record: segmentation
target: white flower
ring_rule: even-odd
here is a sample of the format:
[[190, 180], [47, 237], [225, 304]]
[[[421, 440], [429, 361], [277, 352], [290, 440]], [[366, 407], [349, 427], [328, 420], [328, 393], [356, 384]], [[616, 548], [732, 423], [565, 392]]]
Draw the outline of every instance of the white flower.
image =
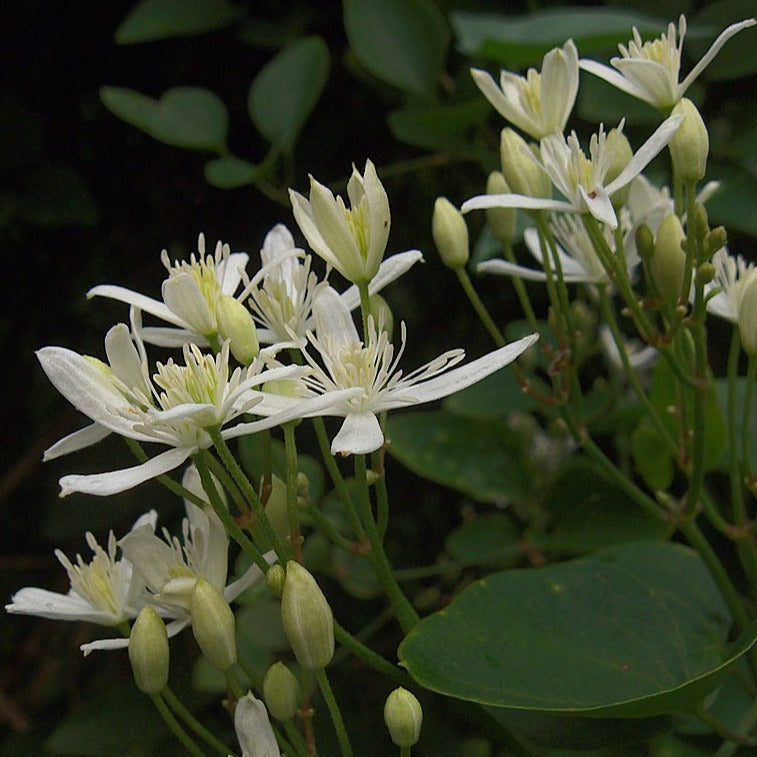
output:
[[[34, 587], [23, 588], [13, 595], [11, 603], [4, 607], [8, 613], [31, 615], [56, 620], [85, 621], [105, 626], [116, 626], [137, 615], [144, 603], [141, 599], [145, 584], [142, 576], [125, 557], [117, 557], [118, 545], [112, 530], [108, 536], [107, 550], [99, 545], [91, 533], [86, 533], [86, 541], [94, 555], [88, 563], [78, 554], [75, 563], [69, 560], [61, 550], [56, 550], [55, 555], [68, 573], [71, 587], [66, 595]], [[132, 529], [150, 531], [154, 530], [157, 514], [152, 510], [138, 519]], [[90, 645], [85, 645], [81, 648], [86, 651]]]
[[[645, 344], [636, 338], [624, 342], [624, 348], [627, 354], [630, 366], [634, 371], [641, 372], [652, 367], [656, 361], [658, 352], [653, 346]], [[623, 372], [624, 367], [618, 346], [615, 341], [610, 328], [607, 324], [601, 324], [599, 328], [600, 342], [609, 366], [617, 373]]]
[[713, 255], [711, 262], [715, 269], [715, 278], [705, 286], [705, 292], [707, 296], [707, 311], [734, 324], [738, 323], [741, 306], [745, 290], [750, 283], [757, 278], [757, 267], [754, 263], [748, 262], [740, 255], [734, 256], [729, 254], [727, 248], [722, 248]]
[[[471, 198], [463, 204], [462, 211], [499, 207], [518, 207], [535, 210], [540, 209], [573, 213], [589, 213], [599, 221], [613, 229], [617, 227], [618, 222], [610, 197], [631, 182], [666, 145], [681, 122], [681, 116], [672, 116], [665, 120], [634, 155], [623, 170], [605, 186], [604, 181], [612, 164], [613, 152], [608, 146], [607, 136], [602, 126], [591, 138], [589, 158], [585, 155], [574, 131], [568, 138], [558, 134], [542, 138], [540, 145], [541, 161], [537, 161], [549, 176], [553, 184], [567, 199], [562, 200], [528, 197], [516, 194], [484, 195]], [[622, 121], [617, 130], [622, 131]]]
[[235, 727], [237, 738], [242, 749], [242, 757], [280, 757], [280, 753], [265, 705], [262, 701], [254, 697], [253, 693], [249, 693], [237, 702], [234, 717]]
[[535, 334], [508, 345], [455, 370], [448, 370], [463, 359], [465, 353], [460, 349], [447, 352], [404, 377], [398, 366], [405, 344], [405, 327], [401, 325], [401, 346], [396, 355], [385, 331], [370, 318], [368, 342], [365, 346], [360, 339], [349, 311], [337, 293], [329, 287], [318, 296], [314, 306], [316, 334], [308, 337], [319, 353], [323, 367], [303, 350], [313, 372], [301, 380], [310, 395], [328, 397], [350, 389], [358, 391], [332, 404], [323, 414], [342, 416], [346, 419], [331, 444], [332, 454], [365, 454], [380, 448], [385, 439], [377, 417], [378, 413], [400, 407], [433, 401], [467, 387], [512, 362], [539, 337]]
[[215, 306], [222, 295], [234, 296], [238, 289], [249, 257], [246, 253], [231, 253], [228, 244], [217, 243], [214, 255], [205, 255], [205, 236], [200, 234], [198, 240], [198, 256], [191, 255], [189, 261], [178, 261], [171, 265], [167, 250], [163, 250], [161, 259], [169, 274], [162, 284], [162, 302], [120, 286], [110, 285], [97, 285], [88, 292], [87, 297], [101, 296], [124, 302], [179, 328], [151, 327], [143, 329], [142, 336], [146, 342], [167, 347], [180, 347], [189, 340], [205, 347], [218, 337], [218, 324]]
[[603, 79], [619, 89], [660, 109], [670, 109], [682, 98], [688, 88], [709, 64], [725, 43], [736, 34], [746, 28], [753, 26], [756, 22], [754, 18], [730, 25], [717, 38], [707, 52], [679, 85], [679, 77], [682, 47], [686, 31], [686, 18], [682, 14], [679, 19], [677, 44], [675, 24], [670, 23], [666, 34], [662, 34], [658, 39], [644, 43], [637, 29], [633, 27], [633, 38], [627, 46], [619, 45], [621, 56], [611, 59], [612, 68], [591, 60], [580, 60], [579, 66]]
[[362, 177], [354, 166], [347, 187], [350, 209], [340, 196], [335, 197], [329, 189], [311, 177], [310, 200], [290, 189], [290, 197], [296, 221], [312, 249], [330, 265], [337, 269], [347, 280], [357, 284], [367, 284], [378, 272], [385, 250], [390, 229], [390, 213], [387, 195], [372, 162], [368, 160]]
[[576, 98], [579, 77], [578, 64], [578, 52], [571, 39], [561, 48], [556, 48], [547, 53], [543, 60], [541, 74], [531, 67], [525, 77], [501, 70], [499, 88], [489, 73], [479, 69], [470, 69], [473, 79], [483, 94], [501, 115], [524, 132], [538, 140], [550, 134], [563, 132]]

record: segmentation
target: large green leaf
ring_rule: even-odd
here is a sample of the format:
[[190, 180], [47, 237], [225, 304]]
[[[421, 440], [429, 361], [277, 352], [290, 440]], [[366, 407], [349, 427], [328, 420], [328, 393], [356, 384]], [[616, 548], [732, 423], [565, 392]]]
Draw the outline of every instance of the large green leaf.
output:
[[353, 54], [369, 72], [381, 80], [390, 84], [427, 102], [433, 102], [441, 73], [448, 41], [448, 32], [444, 18], [434, 4], [425, 0], [344, 0], [344, 26]]
[[191, 149], [224, 152], [228, 126], [228, 114], [225, 104], [218, 96], [206, 89], [194, 87], [178, 87], [167, 90], [158, 101], [150, 97], [130, 89], [118, 87], [102, 87], [99, 94], [105, 107], [122, 120], [144, 131], [154, 138], [169, 145]]
[[640, 542], [612, 548], [587, 559], [555, 564], [542, 569], [512, 570], [494, 574], [466, 588], [447, 608], [421, 621], [400, 646], [399, 657], [415, 680], [425, 687], [453, 697], [506, 708], [609, 717], [648, 717], [684, 709], [698, 702], [716, 686], [729, 665], [755, 641], [754, 632], [742, 638], [734, 649], [726, 643], [731, 624], [726, 606], [699, 556], [693, 550], [670, 543]]
[[469, 419], [441, 410], [430, 412], [417, 412], [391, 416], [388, 423], [389, 452], [412, 471], [428, 479], [454, 488], [482, 502], [503, 502], [524, 497], [526, 484], [518, 453], [514, 446], [506, 423], [495, 419]]
[[493, 418], [506, 419], [513, 411], [528, 412], [537, 406], [536, 400], [524, 393], [510, 366], [494, 373], [473, 385], [446, 398], [443, 403], [444, 408], [461, 416], [480, 419]]
[[212, 160], [206, 163], [204, 171], [206, 180], [211, 184], [219, 188], [226, 189], [236, 188], [250, 184], [258, 177], [260, 167], [231, 155], [227, 155]]
[[481, 565], [489, 563], [497, 563], [501, 566], [515, 563], [522, 554], [520, 529], [508, 514], [499, 512], [481, 514], [457, 527], [448, 536], [445, 542], [445, 551], [460, 565]]
[[116, 31], [115, 39], [118, 44], [133, 44], [168, 38], [198, 35], [225, 27], [245, 15], [245, 11], [232, 5], [224, 0], [143, 0], [132, 9]]
[[268, 140], [286, 152], [291, 152], [300, 131], [317, 102], [328, 78], [330, 59], [328, 48], [320, 37], [314, 36], [301, 39], [287, 47], [272, 59], [257, 75], [251, 85], [248, 97], [248, 110], [253, 123]]

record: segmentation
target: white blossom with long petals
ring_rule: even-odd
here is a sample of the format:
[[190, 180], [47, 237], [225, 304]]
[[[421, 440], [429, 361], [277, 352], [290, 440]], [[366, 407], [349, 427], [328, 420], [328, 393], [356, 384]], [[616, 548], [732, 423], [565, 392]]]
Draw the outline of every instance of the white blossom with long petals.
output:
[[551, 134], [563, 132], [575, 101], [579, 83], [578, 52], [572, 40], [568, 40], [562, 48], [556, 48], [547, 53], [543, 60], [541, 74], [531, 67], [525, 77], [501, 70], [499, 87], [488, 72], [480, 69], [471, 69], [472, 77], [483, 94], [501, 115], [521, 130], [537, 140]]
[[449, 370], [464, 358], [464, 351], [459, 349], [448, 351], [429, 363], [405, 376], [398, 366], [405, 345], [406, 335], [404, 322], [401, 326], [401, 346], [396, 354], [385, 331], [369, 317], [368, 344], [362, 343], [348, 309], [335, 290], [328, 288], [320, 293], [314, 304], [315, 334], [309, 334], [310, 341], [318, 352], [322, 364], [314, 359], [305, 348], [303, 352], [313, 372], [301, 380], [305, 393], [310, 396], [335, 397], [347, 390], [357, 390], [355, 394], [332, 404], [321, 414], [340, 416], [346, 418], [331, 445], [332, 454], [365, 454], [380, 448], [385, 441], [377, 416], [383, 411], [436, 400], [470, 386], [513, 361], [539, 338], [536, 333], [492, 352], [463, 366]]
[[[610, 197], [631, 182], [664, 147], [672, 137], [682, 120], [681, 116], [671, 116], [663, 122], [635, 154], [620, 173], [605, 186], [605, 178], [612, 164], [612, 150], [608, 148], [607, 136], [602, 126], [597, 134], [591, 136], [589, 158], [584, 154], [574, 131], [567, 139], [561, 135], [548, 136], [541, 140], [540, 147], [541, 160], [536, 160], [549, 176], [553, 184], [567, 199], [563, 200], [530, 197], [516, 194], [477, 195], [463, 203], [462, 212], [478, 209], [502, 207], [512, 207], [536, 210], [540, 209], [570, 213], [589, 213], [597, 220], [613, 229], [617, 227], [618, 221]], [[622, 121], [617, 130], [622, 130]]]
[[679, 19], [677, 42], [675, 25], [670, 23], [666, 32], [657, 39], [643, 43], [638, 30], [633, 27], [633, 38], [627, 46], [619, 45], [620, 57], [611, 58], [612, 69], [596, 61], [583, 59], [578, 63], [581, 68], [603, 79], [617, 88], [660, 109], [668, 110], [680, 101], [689, 87], [709, 64], [727, 41], [737, 33], [755, 24], [756, 20], [752, 18], [728, 26], [717, 38], [706, 53], [683, 80], [679, 83], [681, 56], [686, 29], [686, 19], [682, 14]]
[[753, 262], [748, 262], [740, 255], [734, 256], [729, 254], [727, 248], [722, 248], [713, 255], [711, 262], [715, 269], [715, 278], [705, 286], [705, 293], [707, 297], [706, 307], [709, 312], [734, 324], [738, 323], [740, 311], [744, 293], [749, 284], [757, 278], [757, 267]]

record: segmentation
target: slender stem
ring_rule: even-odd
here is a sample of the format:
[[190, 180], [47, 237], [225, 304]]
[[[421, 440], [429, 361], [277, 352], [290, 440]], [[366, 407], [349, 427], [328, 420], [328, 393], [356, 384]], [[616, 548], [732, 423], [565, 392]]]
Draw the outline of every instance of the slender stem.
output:
[[369, 491], [367, 482], [365, 457], [361, 455], [354, 455], [356, 481], [358, 489], [358, 508], [371, 548], [370, 557], [378, 578], [391, 602], [403, 631], [407, 633], [418, 623], [420, 618], [395, 579], [376, 526], [371, 508]]
[[[389, 510], [388, 493], [386, 483], [386, 477], [384, 465], [384, 449], [382, 448], [372, 454], [372, 469], [376, 477], [374, 484], [376, 495], [376, 511], [377, 515], [376, 519], [377, 529], [383, 542], [388, 526]], [[382, 431], [385, 426], [385, 420], [386, 412], [382, 413]]]
[[360, 296], [361, 313], [362, 319], [364, 344], [368, 345], [369, 337], [369, 328], [368, 328], [370, 312], [370, 299], [368, 282], [357, 285]]
[[[516, 276], [511, 279], [521, 306], [531, 329], [535, 332], [539, 332], [539, 325], [524, 283], [520, 278]], [[513, 264], [516, 264], [516, 259], [510, 243], [503, 243], [503, 250], [505, 258]]]
[[207, 429], [213, 443], [223, 463], [246, 498], [257, 518], [266, 539], [276, 553], [279, 560], [285, 564], [287, 557], [287, 552], [266, 515], [262, 504], [253, 486], [231, 452], [218, 427]]
[[410, 683], [410, 678], [405, 672], [382, 657], [361, 641], [355, 636], [351, 634], [335, 620], [334, 625], [335, 638], [340, 644], [375, 670], [386, 677], [391, 679], [399, 685], [407, 687]]
[[230, 494], [239, 512], [242, 513], [249, 512], [250, 508], [243, 496], [221, 463], [212, 455], [207, 455], [206, 461], [213, 474]]
[[233, 670], [231, 665], [230, 667], [223, 671], [228, 688], [237, 700], [242, 699], [245, 695], [245, 694]]
[[197, 757], [206, 757], [202, 749], [194, 743], [171, 712], [166, 703], [160, 695], [151, 695], [151, 698], [157, 710], [168, 727], [177, 739], [192, 756]]
[[162, 697], [173, 711], [182, 719], [191, 730], [201, 738], [215, 751], [224, 757], [227, 757], [229, 750], [227, 746], [213, 735], [184, 705], [178, 697], [166, 686], [161, 693]]
[[[742, 733], [749, 733], [757, 723], [757, 700], [754, 700], [749, 708], [738, 723], [737, 732]], [[739, 745], [734, 741], [729, 739], [723, 743], [717, 751], [714, 757], [729, 757], [737, 751]]]
[[297, 728], [292, 720], [281, 722], [290, 743], [295, 750], [298, 757], [306, 757], [308, 753], [307, 745], [303, 736]]
[[[733, 519], [736, 524], [745, 524], [747, 519], [744, 501], [742, 469], [737, 451], [738, 447], [737, 418], [737, 378], [740, 353], [740, 341], [738, 327], [734, 325], [727, 365], [728, 399], [727, 415], [729, 436], [731, 499], [733, 507]], [[743, 414], [742, 418], [749, 417]]]
[[342, 757], [352, 757], [353, 752], [341, 713], [324, 669], [318, 669], [315, 673], [316, 678], [330, 713], [340, 747]]
[[718, 718], [706, 710], [702, 707], [696, 707], [691, 713], [708, 726], [720, 736], [727, 740], [743, 746], [757, 746], [757, 739], [731, 730]]
[[355, 552], [356, 543], [342, 535], [331, 520], [313, 504], [308, 504], [305, 511], [312, 521], [316, 529], [330, 540], [334, 544], [340, 548], [348, 552]]
[[294, 552], [294, 558], [298, 563], [303, 564], [302, 541], [299, 525], [299, 515], [297, 499], [298, 494], [297, 489], [298, 461], [295, 437], [295, 428], [296, 422], [292, 421], [283, 425], [287, 466], [286, 486], [287, 490], [287, 510], [290, 529], [290, 539]]
[[245, 534], [229, 513], [216, 488], [205, 459], [211, 455], [207, 450], [203, 450], [194, 457], [194, 461], [199, 473], [203, 487], [207, 494], [214, 511], [221, 521], [229, 534], [265, 574], [270, 566], [255, 545]]
[[506, 344], [506, 340], [497, 326], [483, 303], [477, 293], [464, 267], [460, 267], [454, 270], [458, 279], [466, 295], [478, 317], [487, 331], [491, 336], [497, 347], [501, 347]]
[[411, 747], [400, 747], [400, 757], [411, 757]]

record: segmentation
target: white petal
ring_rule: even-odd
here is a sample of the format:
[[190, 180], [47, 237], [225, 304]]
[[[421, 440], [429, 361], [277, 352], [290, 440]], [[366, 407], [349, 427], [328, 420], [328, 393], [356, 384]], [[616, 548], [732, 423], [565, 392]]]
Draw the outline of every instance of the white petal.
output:
[[161, 347], [172, 348], [181, 348], [186, 344], [195, 344], [201, 347], [209, 347], [208, 341], [200, 335], [185, 329], [176, 329], [165, 327], [145, 327], [140, 330], [140, 335], [144, 342]]
[[461, 208], [461, 212], [465, 213], [471, 210], [504, 207], [530, 209], [540, 209], [565, 212], [576, 212], [576, 208], [570, 202], [541, 198], [537, 198], [514, 194], [493, 194], [476, 196], [465, 201]]
[[332, 441], [331, 448], [332, 455], [367, 454], [380, 448], [384, 442], [384, 436], [377, 418], [373, 412], [354, 412], [347, 415], [339, 431]]
[[[257, 565], [252, 565], [241, 577], [224, 588], [223, 595], [227, 602], [232, 602], [244, 591], [263, 577], [263, 573]], [[269, 551], [262, 556], [270, 566], [277, 561], [277, 557], [274, 551]]]
[[234, 715], [235, 731], [244, 757], [280, 757], [280, 751], [264, 703], [260, 700], [254, 697], [251, 692], [237, 701]]
[[75, 492], [87, 493], [97, 496], [106, 496], [130, 489], [150, 479], [168, 472], [179, 466], [192, 454], [196, 452], [196, 447], [170, 449], [139, 465], [125, 469], [100, 474], [82, 475], [75, 474], [64, 476], [60, 481], [61, 491], [60, 496], [64, 497]]
[[313, 313], [318, 339], [329, 345], [333, 342], [334, 349], [338, 350], [346, 346], [356, 344], [361, 341], [351, 314], [349, 310], [337, 292], [331, 287], [326, 287], [319, 293], [313, 304]]
[[242, 280], [242, 273], [246, 267], [250, 256], [246, 253], [232, 253], [224, 263], [223, 261], [221, 270], [216, 269], [220, 287], [222, 294], [233, 296]]
[[193, 276], [189, 273], [183, 272], [170, 277], [163, 282], [162, 289], [162, 295], [166, 304], [172, 311], [180, 316], [190, 329], [204, 335], [213, 334], [217, 329], [215, 314], [211, 312], [209, 305]]
[[627, 79], [615, 69], [590, 59], [581, 59], [579, 62], [579, 67], [606, 81], [618, 89], [639, 99], [650, 102], [647, 92], [634, 84]]
[[582, 185], [578, 185], [578, 190], [583, 201], [589, 212], [594, 218], [610, 227], [612, 229], [616, 229], [618, 224], [617, 217], [609, 196], [606, 190], [601, 187], [597, 187], [590, 194]]
[[[482, 262], [476, 268], [477, 273], [485, 273], [517, 277], [526, 280], [543, 282], [547, 280], [546, 273], [542, 270], [538, 270], [515, 264], [503, 260], [493, 259]], [[569, 271], [563, 270], [563, 279], [568, 283], [595, 282], [596, 278], [582, 271]], [[553, 272], [553, 278], [557, 274]]]
[[26, 587], [13, 594], [11, 603], [4, 607], [8, 613], [30, 615], [56, 620], [75, 621], [85, 621], [108, 626], [121, 622], [122, 618], [117, 618], [111, 613], [96, 609], [88, 601], [74, 593], [62, 594], [35, 587]]
[[109, 435], [111, 431], [97, 423], [92, 424], [72, 433], [61, 439], [46, 450], [45, 450], [42, 460], [47, 461], [79, 450], [95, 444]]
[[121, 638], [104, 639], [98, 640], [80, 645], [80, 649], [86, 658], [92, 651], [110, 651], [127, 648], [129, 643], [128, 638], [121, 637]]
[[98, 285], [88, 291], [87, 297], [100, 296], [117, 300], [136, 307], [143, 311], [182, 328], [187, 328], [188, 324], [168, 308], [165, 303], [119, 286], [111, 285]]

